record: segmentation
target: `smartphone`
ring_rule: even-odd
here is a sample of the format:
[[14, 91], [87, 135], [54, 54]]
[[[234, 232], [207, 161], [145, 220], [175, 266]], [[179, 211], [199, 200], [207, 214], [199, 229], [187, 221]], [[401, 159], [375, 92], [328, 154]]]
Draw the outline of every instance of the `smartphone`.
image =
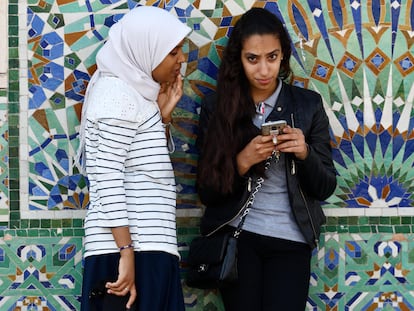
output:
[[277, 135], [281, 133], [282, 133], [283, 128], [287, 126], [287, 122], [284, 120], [279, 120], [277, 121], [271, 121], [263, 123], [261, 127], [263, 136], [272, 135]]

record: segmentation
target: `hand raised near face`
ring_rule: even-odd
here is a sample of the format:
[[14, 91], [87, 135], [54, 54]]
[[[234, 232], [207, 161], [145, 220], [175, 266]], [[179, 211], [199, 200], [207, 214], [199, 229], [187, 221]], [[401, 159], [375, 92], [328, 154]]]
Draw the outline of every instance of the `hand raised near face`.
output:
[[163, 123], [167, 123], [171, 122], [172, 117], [171, 116], [172, 112], [176, 106], [178, 102], [182, 96], [183, 92], [183, 83], [181, 74], [177, 76], [174, 82], [167, 82], [162, 84], [158, 96], [157, 101], [162, 115]]

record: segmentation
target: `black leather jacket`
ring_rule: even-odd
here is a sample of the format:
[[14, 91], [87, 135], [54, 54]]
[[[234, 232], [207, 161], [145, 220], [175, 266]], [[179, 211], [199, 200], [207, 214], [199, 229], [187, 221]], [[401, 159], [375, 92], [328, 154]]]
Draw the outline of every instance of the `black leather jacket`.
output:
[[[296, 220], [308, 244], [313, 248], [317, 246], [321, 228], [326, 220], [319, 202], [328, 198], [334, 191], [336, 187], [336, 172], [333, 164], [331, 151], [328, 119], [322, 104], [321, 96], [313, 91], [289, 85], [284, 83], [274, 109], [265, 121], [285, 119], [290, 125], [301, 129], [309, 146], [309, 155], [303, 162], [295, 158], [293, 154], [286, 154], [285, 159], [286, 175], [290, 205]], [[252, 175], [248, 173], [244, 176], [236, 175], [232, 194], [223, 194], [208, 188], [199, 188], [198, 191], [201, 201], [205, 206], [204, 214], [201, 219], [200, 231], [204, 235], [208, 235], [222, 228], [238, 216], [243, 203], [249, 195], [248, 190]], [[214, 110], [215, 100], [215, 95], [204, 97], [200, 116], [199, 131], [196, 144], [200, 148], [206, 132], [208, 122]], [[259, 128], [256, 135], [260, 134]]]

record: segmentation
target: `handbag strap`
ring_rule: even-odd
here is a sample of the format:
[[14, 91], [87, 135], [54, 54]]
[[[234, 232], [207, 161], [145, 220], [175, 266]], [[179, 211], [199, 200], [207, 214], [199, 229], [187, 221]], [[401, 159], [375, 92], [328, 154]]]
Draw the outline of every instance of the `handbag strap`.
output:
[[[246, 204], [244, 208], [244, 210], [240, 218], [240, 221], [238, 225], [233, 234], [233, 237], [238, 238], [238, 237], [242, 231], [242, 227], [244, 223], [246, 217], [250, 210], [251, 205], [253, 204], [254, 200], [256, 194], [262, 186], [264, 179], [263, 177], [258, 177], [256, 180], [256, 185], [255, 187], [250, 194], [249, 198], [247, 199]], [[267, 170], [270, 166], [271, 160], [279, 161], [279, 156], [274, 152], [271, 157], [269, 157], [266, 161], [265, 166], [265, 170]]]

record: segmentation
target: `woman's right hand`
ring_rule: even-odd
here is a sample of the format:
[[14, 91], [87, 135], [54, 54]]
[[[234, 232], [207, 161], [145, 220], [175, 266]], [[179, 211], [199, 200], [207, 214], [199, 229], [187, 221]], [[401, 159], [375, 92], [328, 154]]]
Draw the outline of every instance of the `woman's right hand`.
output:
[[270, 157], [275, 148], [271, 135], [266, 136], [258, 135], [251, 140], [238, 154], [236, 158], [237, 161], [238, 171], [241, 176], [247, 173], [248, 170], [254, 165], [265, 160]]
[[135, 282], [135, 267], [134, 252], [133, 248], [129, 248], [121, 251], [120, 256], [118, 271], [119, 271], [118, 278], [115, 282], [107, 282], [106, 285], [109, 294], [113, 294], [119, 296], [124, 296], [130, 293], [130, 296], [126, 306], [128, 310], [132, 305], [136, 299], [137, 295], [136, 287]]
[[158, 95], [157, 102], [160, 109], [161, 114], [163, 123], [167, 123], [171, 122], [172, 118], [171, 116], [172, 112], [175, 108], [183, 93], [183, 84], [182, 77], [179, 73], [176, 78], [174, 82], [170, 83], [171, 82], [161, 84], [160, 90]]

